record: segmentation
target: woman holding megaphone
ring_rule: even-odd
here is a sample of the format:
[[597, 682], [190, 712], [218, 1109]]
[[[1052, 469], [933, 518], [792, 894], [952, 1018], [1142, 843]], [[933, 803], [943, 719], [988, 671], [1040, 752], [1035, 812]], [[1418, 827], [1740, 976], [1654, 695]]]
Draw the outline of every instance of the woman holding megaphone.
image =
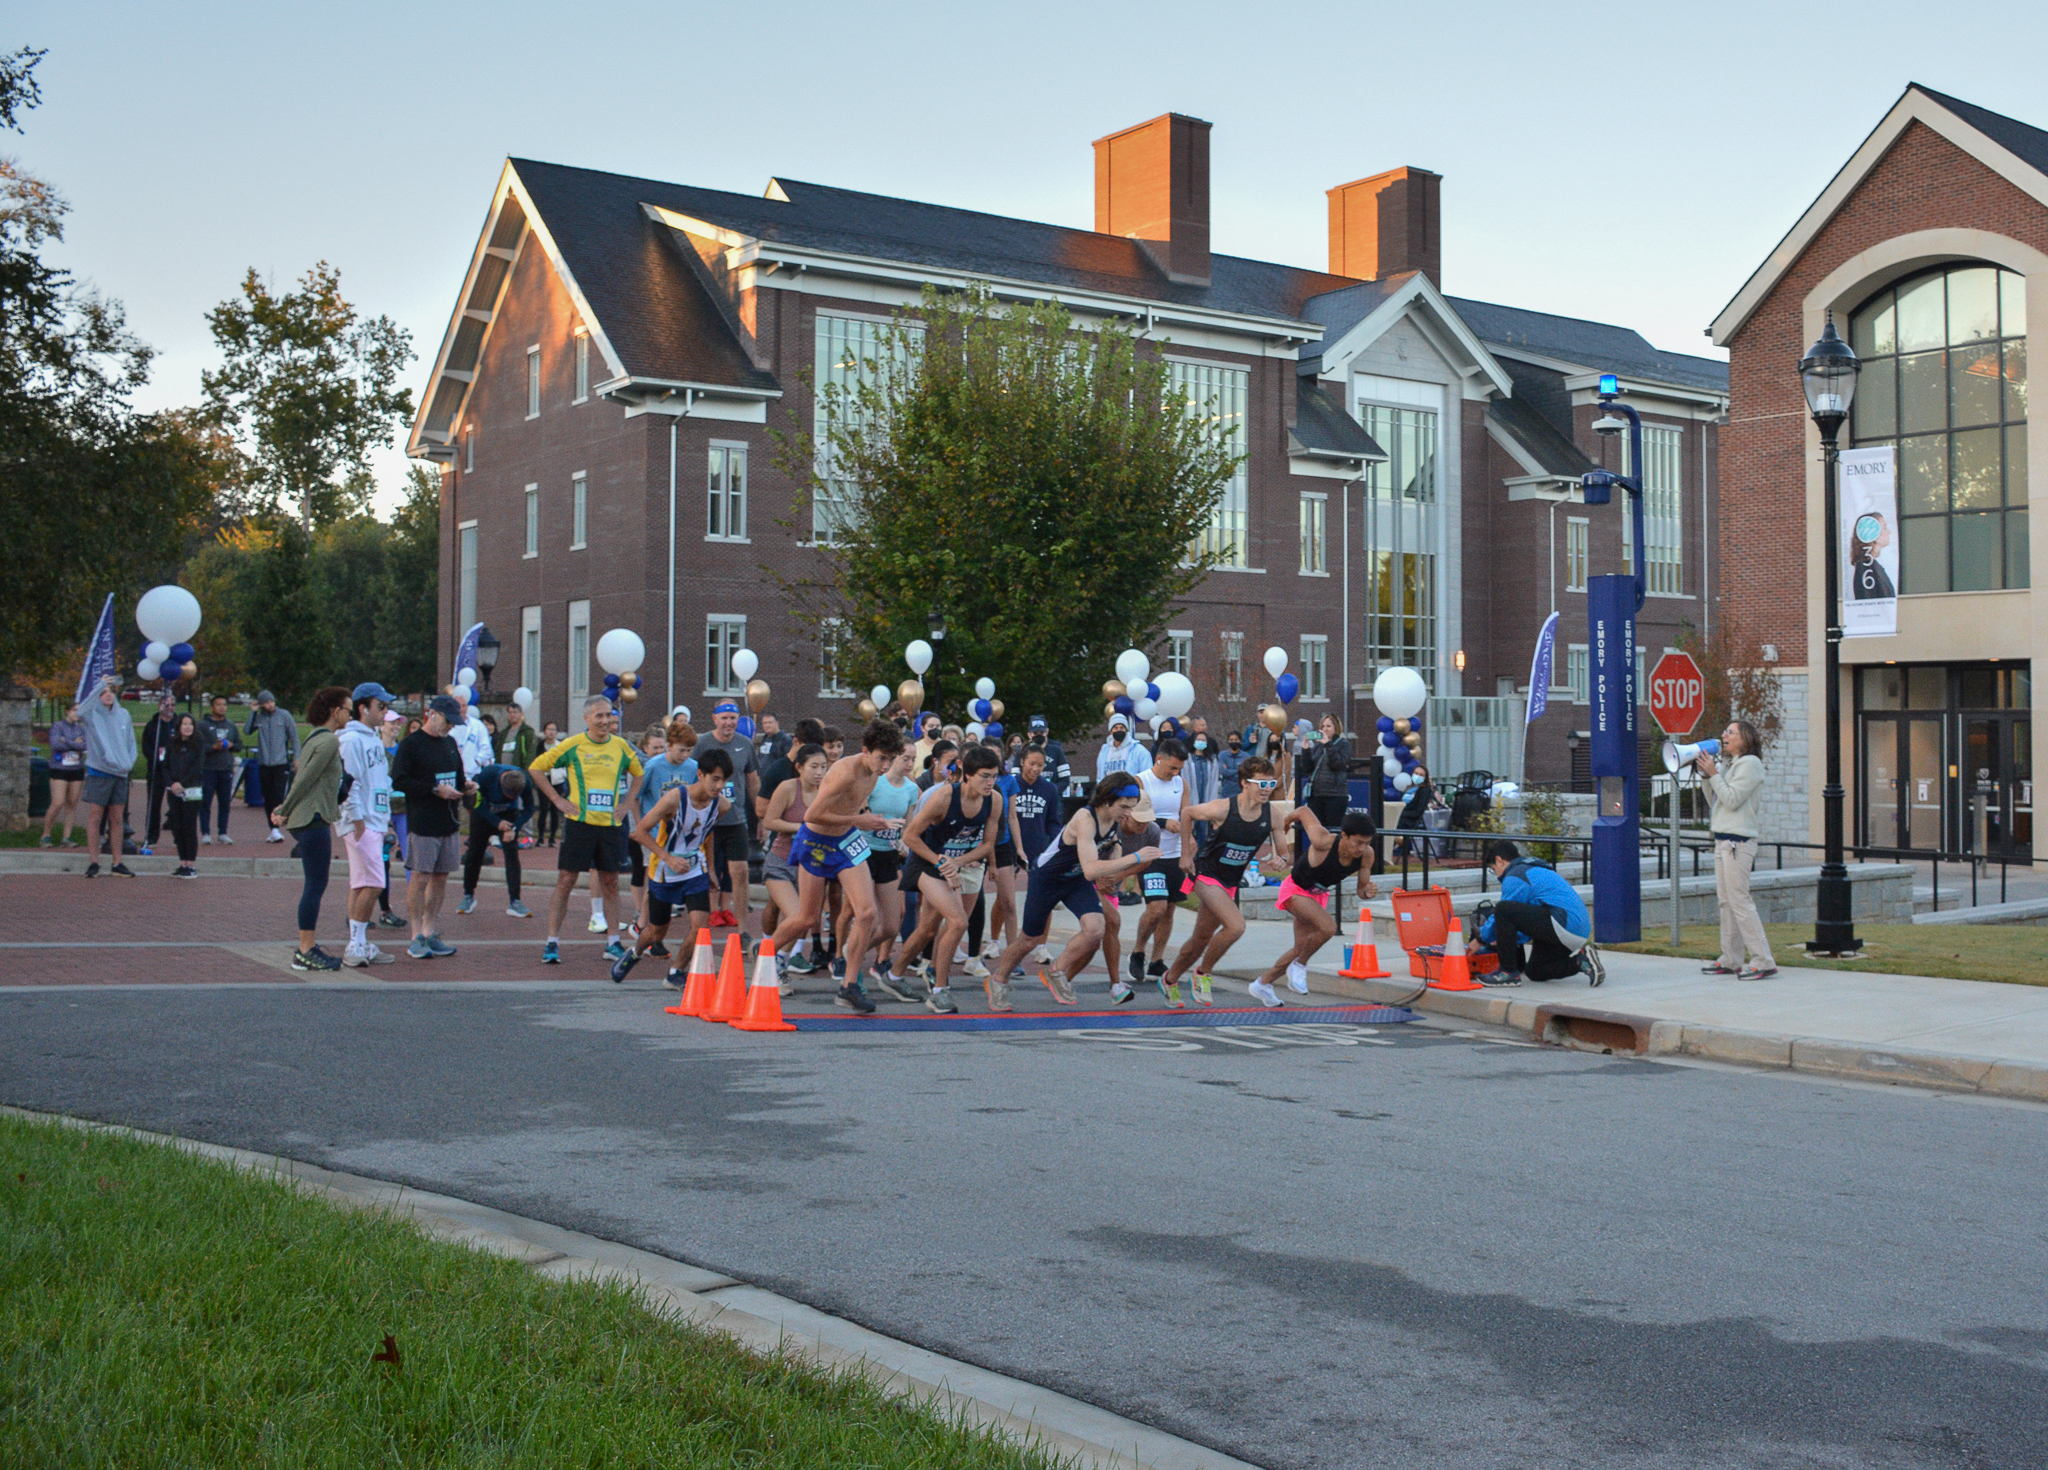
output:
[[1761, 739], [1752, 723], [1734, 719], [1720, 737], [1718, 755], [1701, 751], [1693, 761], [1712, 809], [1712, 831], [1721, 934], [1719, 959], [1703, 969], [1707, 974], [1736, 975], [1739, 980], [1762, 980], [1778, 972], [1764, 928], [1749, 888], [1760, 830], [1761, 793], [1766, 774], [1759, 754]]

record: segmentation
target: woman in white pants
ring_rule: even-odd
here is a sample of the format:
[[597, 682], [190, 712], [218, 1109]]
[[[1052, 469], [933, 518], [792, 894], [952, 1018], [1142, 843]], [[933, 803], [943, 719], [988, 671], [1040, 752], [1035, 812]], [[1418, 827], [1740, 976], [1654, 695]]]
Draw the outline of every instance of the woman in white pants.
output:
[[1765, 773], [1759, 754], [1760, 739], [1754, 726], [1745, 720], [1732, 721], [1721, 736], [1722, 763], [1703, 753], [1695, 761], [1712, 811], [1712, 831], [1721, 937], [1720, 957], [1704, 969], [1707, 974], [1732, 974], [1743, 980], [1762, 980], [1778, 972], [1764, 928], [1749, 889], [1760, 831], [1759, 818]]

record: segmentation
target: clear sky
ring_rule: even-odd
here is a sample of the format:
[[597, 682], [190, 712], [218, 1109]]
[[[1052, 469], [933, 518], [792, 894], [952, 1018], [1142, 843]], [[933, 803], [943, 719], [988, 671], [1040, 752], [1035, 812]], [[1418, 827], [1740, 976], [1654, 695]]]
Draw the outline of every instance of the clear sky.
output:
[[[1324, 267], [1327, 187], [1404, 163], [1443, 173], [1443, 284], [1450, 293], [1630, 325], [1664, 349], [1713, 355], [1702, 330], [1911, 80], [2048, 127], [2039, 62], [2048, 48], [2048, 7], [1874, 0], [1813, 11], [1784, 3], [1341, 5], [1038, 3], [1029, 5], [833, 4], [607, 6], [501, 3], [19, 4], [0, 5], [0, 50], [45, 45], [44, 103], [0, 148], [59, 187], [74, 206], [59, 260], [126, 304], [133, 328], [161, 353], [144, 406], [192, 403], [212, 348], [202, 317], [252, 266], [282, 287], [325, 258], [361, 310], [401, 322], [424, 360], [436, 350], [503, 158], [514, 154], [757, 194], [774, 175], [1074, 225], [1092, 224], [1092, 139], [1171, 109], [1212, 121], [1212, 222], [1217, 251]], [[386, 486], [404, 473], [394, 452], [378, 461]]]

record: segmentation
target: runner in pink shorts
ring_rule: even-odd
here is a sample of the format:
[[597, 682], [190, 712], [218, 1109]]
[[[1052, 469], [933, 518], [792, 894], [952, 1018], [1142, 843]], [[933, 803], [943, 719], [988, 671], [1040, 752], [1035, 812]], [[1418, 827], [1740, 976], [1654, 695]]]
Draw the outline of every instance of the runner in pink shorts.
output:
[[[1271, 844], [1273, 833], [1269, 804], [1279, 783], [1270, 761], [1254, 756], [1240, 765], [1241, 790], [1236, 796], [1182, 808], [1178, 821], [1182, 842], [1183, 894], [1192, 894], [1198, 905], [1194, 930], [1164, 975], [1155, 982], [1170, 1008], [1182, 1005], [1178, 980], [1192, 968], [1194, 998], [1198, 1005], [1213, 1004], [1212, 970], [1245, 931], [1245, 921], [1235, 899], [1245, 871]], [[1196, 857], [1192, 837], [1195, 822], [1212, 823], [1211, 839]]]
[[1294, 993], [1308, 994], [1306, 963], [1337, 933], [1341, 925], [1341, 903], [1337, 913], [1330, 912], [1330, 900], [1346, 878], [1357, 875], [1360, 904], [1378, 895], [1369, 871], [1375, 829], [1368, 813], [1347, 813], [1339, 833], [1331, 833], [1305, 805], [1291, 811], [1286, 820], [1303, 828], [1292, 870], [1277, 892], [1276, 906], [1293, 919], [1295, 941], [1249, 989], [1269, 1008], [1283, 1003], [1273, 985], [1284, 973]]

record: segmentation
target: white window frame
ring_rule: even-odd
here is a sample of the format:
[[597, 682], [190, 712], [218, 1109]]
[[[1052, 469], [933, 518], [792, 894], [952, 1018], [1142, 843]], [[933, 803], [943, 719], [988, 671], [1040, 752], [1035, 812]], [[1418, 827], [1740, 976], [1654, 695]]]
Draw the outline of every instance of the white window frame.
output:
[[1300, 492], [1301, 560], [1299, 575], [1329, 577], [1327, 550], [1327, 495], [1322, 492]]
[[1572, 702], [1576, 704], [1586, 704], [1590, 702], [1590, 675], [1589, 644], [1568, 644], [1566, 650], [1564, 688], [1569, 691]]
[[819, 672], [819, 696], [825, 698], [851, 698], [855, 693], [853, 687], [846, 682], [840, 672], [845, 640], [845, 621], [839, 618], [825, 618], [820, 625]]
[[[539, 689], [543, 652], [543, 636], [542, 609], [538, 604], [522, 607], [520, 658], [520, 685], [530, 690]], [[528, 720], [538, 726], [537, 710], [525, 710]]]
[[1647, 678], [1647, 649], [1639, 644], [1635, 650], [1635, 687], [1637, 704], [1648, 704]]
[[465, 427], [464, 434], [464, 472], [474, 471], [474, 454], [475, 428], [472, 424]]
[[1219, 657], [1218, 702], [1233, 703], [1243, 702], [1243, 660], [1245, 635], [1242, 631], [1224, 630], [1219, 633]]
[[[714, 612], [706, 615], [706, 638], [704, 644], [706, 659], [706, 686], [704, 692], [707, 696], [735, 696], [745, 693], [745, 681], [737, 680], [731, 670], [731, 656], [746, 645], [747, 618], [744, 614]], [[713, 640], [715, 629], [721, 641], [714, 653]]]
[[1184, 393], [1188, 410], [1202, 425], [1206, 436], [1231, 451], [1238, 461], [1207, 524], [1197, 534], [1196, 543], [1204, 552], [1215, 555], [1215, 570], [1256, 570], [1249, 565], [1249, 460], [1245, 452], [1250, 391], [1250, 368], [1207, 359], [1178, 358], [1167, 356], [1169, 391]]
[[1683, 558], [1684, 528], [1683, 468], [1685, 451], [1682, 427], [1647, 424], [1643, 430], [1643, 470], [1646, 556], [1645, 587], [1648, 596], [1684, 597]]
[[[748, 466], [748, 446], [744, 441], [712, 440], [709, 445], [707, 459], [707, 514], [705, 540], [747, 545], [750, 541], [747, 528]], [[714, 506], [723, 512], [723, 531], [714, 533], [710, 530], [711, 512]], [[735, 463], [739, 466], [739, 489], [735, 492], [732, 488], [732, 470]], [[738, 527], [737, 534], [731, 529], [736, 520]]]
[[539, 557], [539, 487], [537, 483], [528, 483], [524, 490], [525, 528], [525, 546], [522, 559], [531, 559]]
[[530, 421], [540, 417], [540, 348], [537, 344], [529, 347], [527, 354], [527, 411], [524, 417]]
[[1567, 517], [1565, 556], [1565, 592], [1586, 593], [1590, 559], [1590, 520], [1586, 517]]
[[1299, 701], [1312, 703], [1328, 703], [1328, 637], [1324, 635], [1302, 635], [1299, 641]]
[[465, 631], [477, 621], [476, 612], [478, 592], [478, 568], [480, 534], [477, 520], [472, 519], [458, 523], [458, 627]]
[[577, 471], [572, 476], [572, 517], [570, 550], [587, 550], [588, 509], [588, 475], [586, 471]]
[[587, 402], [589, 397], [589, 356], [590, 340], [587, 330], [578, 329], [575, 334], [575, 395], [573, 401], [578, 404]]
[[[826, 388], [832, 385], [857, 386], [865, 371], [866, 363], [880, 356], [879, 330], [894, 325], [892, 318], [822, 310], [815, 313], [813, 332], [813, 435], [818, 457], [818, 483], [812, 490], [810, 539], [803, 545], [824, 546], [835, 544], [839, 530], [851, 522], [851, 513], [846, 507], [847, 494], [839, 488], [829, 462], [827, 402]], [[835, 342], [837, 350], [827, 350]]]
[[581, 732], [581, 704], [590, 694], [589, 673], [591, 665], [590, 604], [587, 599], [568, 602], [566, 644], [568, 665], [566, 681], [567, 708], [563, 730], [567, 733]]
[[1167, 669], [1192, 678], [1192, 656], [1193, 634], [1191, 630], [1177, 630], [1169, 629], [1167, 633]]

